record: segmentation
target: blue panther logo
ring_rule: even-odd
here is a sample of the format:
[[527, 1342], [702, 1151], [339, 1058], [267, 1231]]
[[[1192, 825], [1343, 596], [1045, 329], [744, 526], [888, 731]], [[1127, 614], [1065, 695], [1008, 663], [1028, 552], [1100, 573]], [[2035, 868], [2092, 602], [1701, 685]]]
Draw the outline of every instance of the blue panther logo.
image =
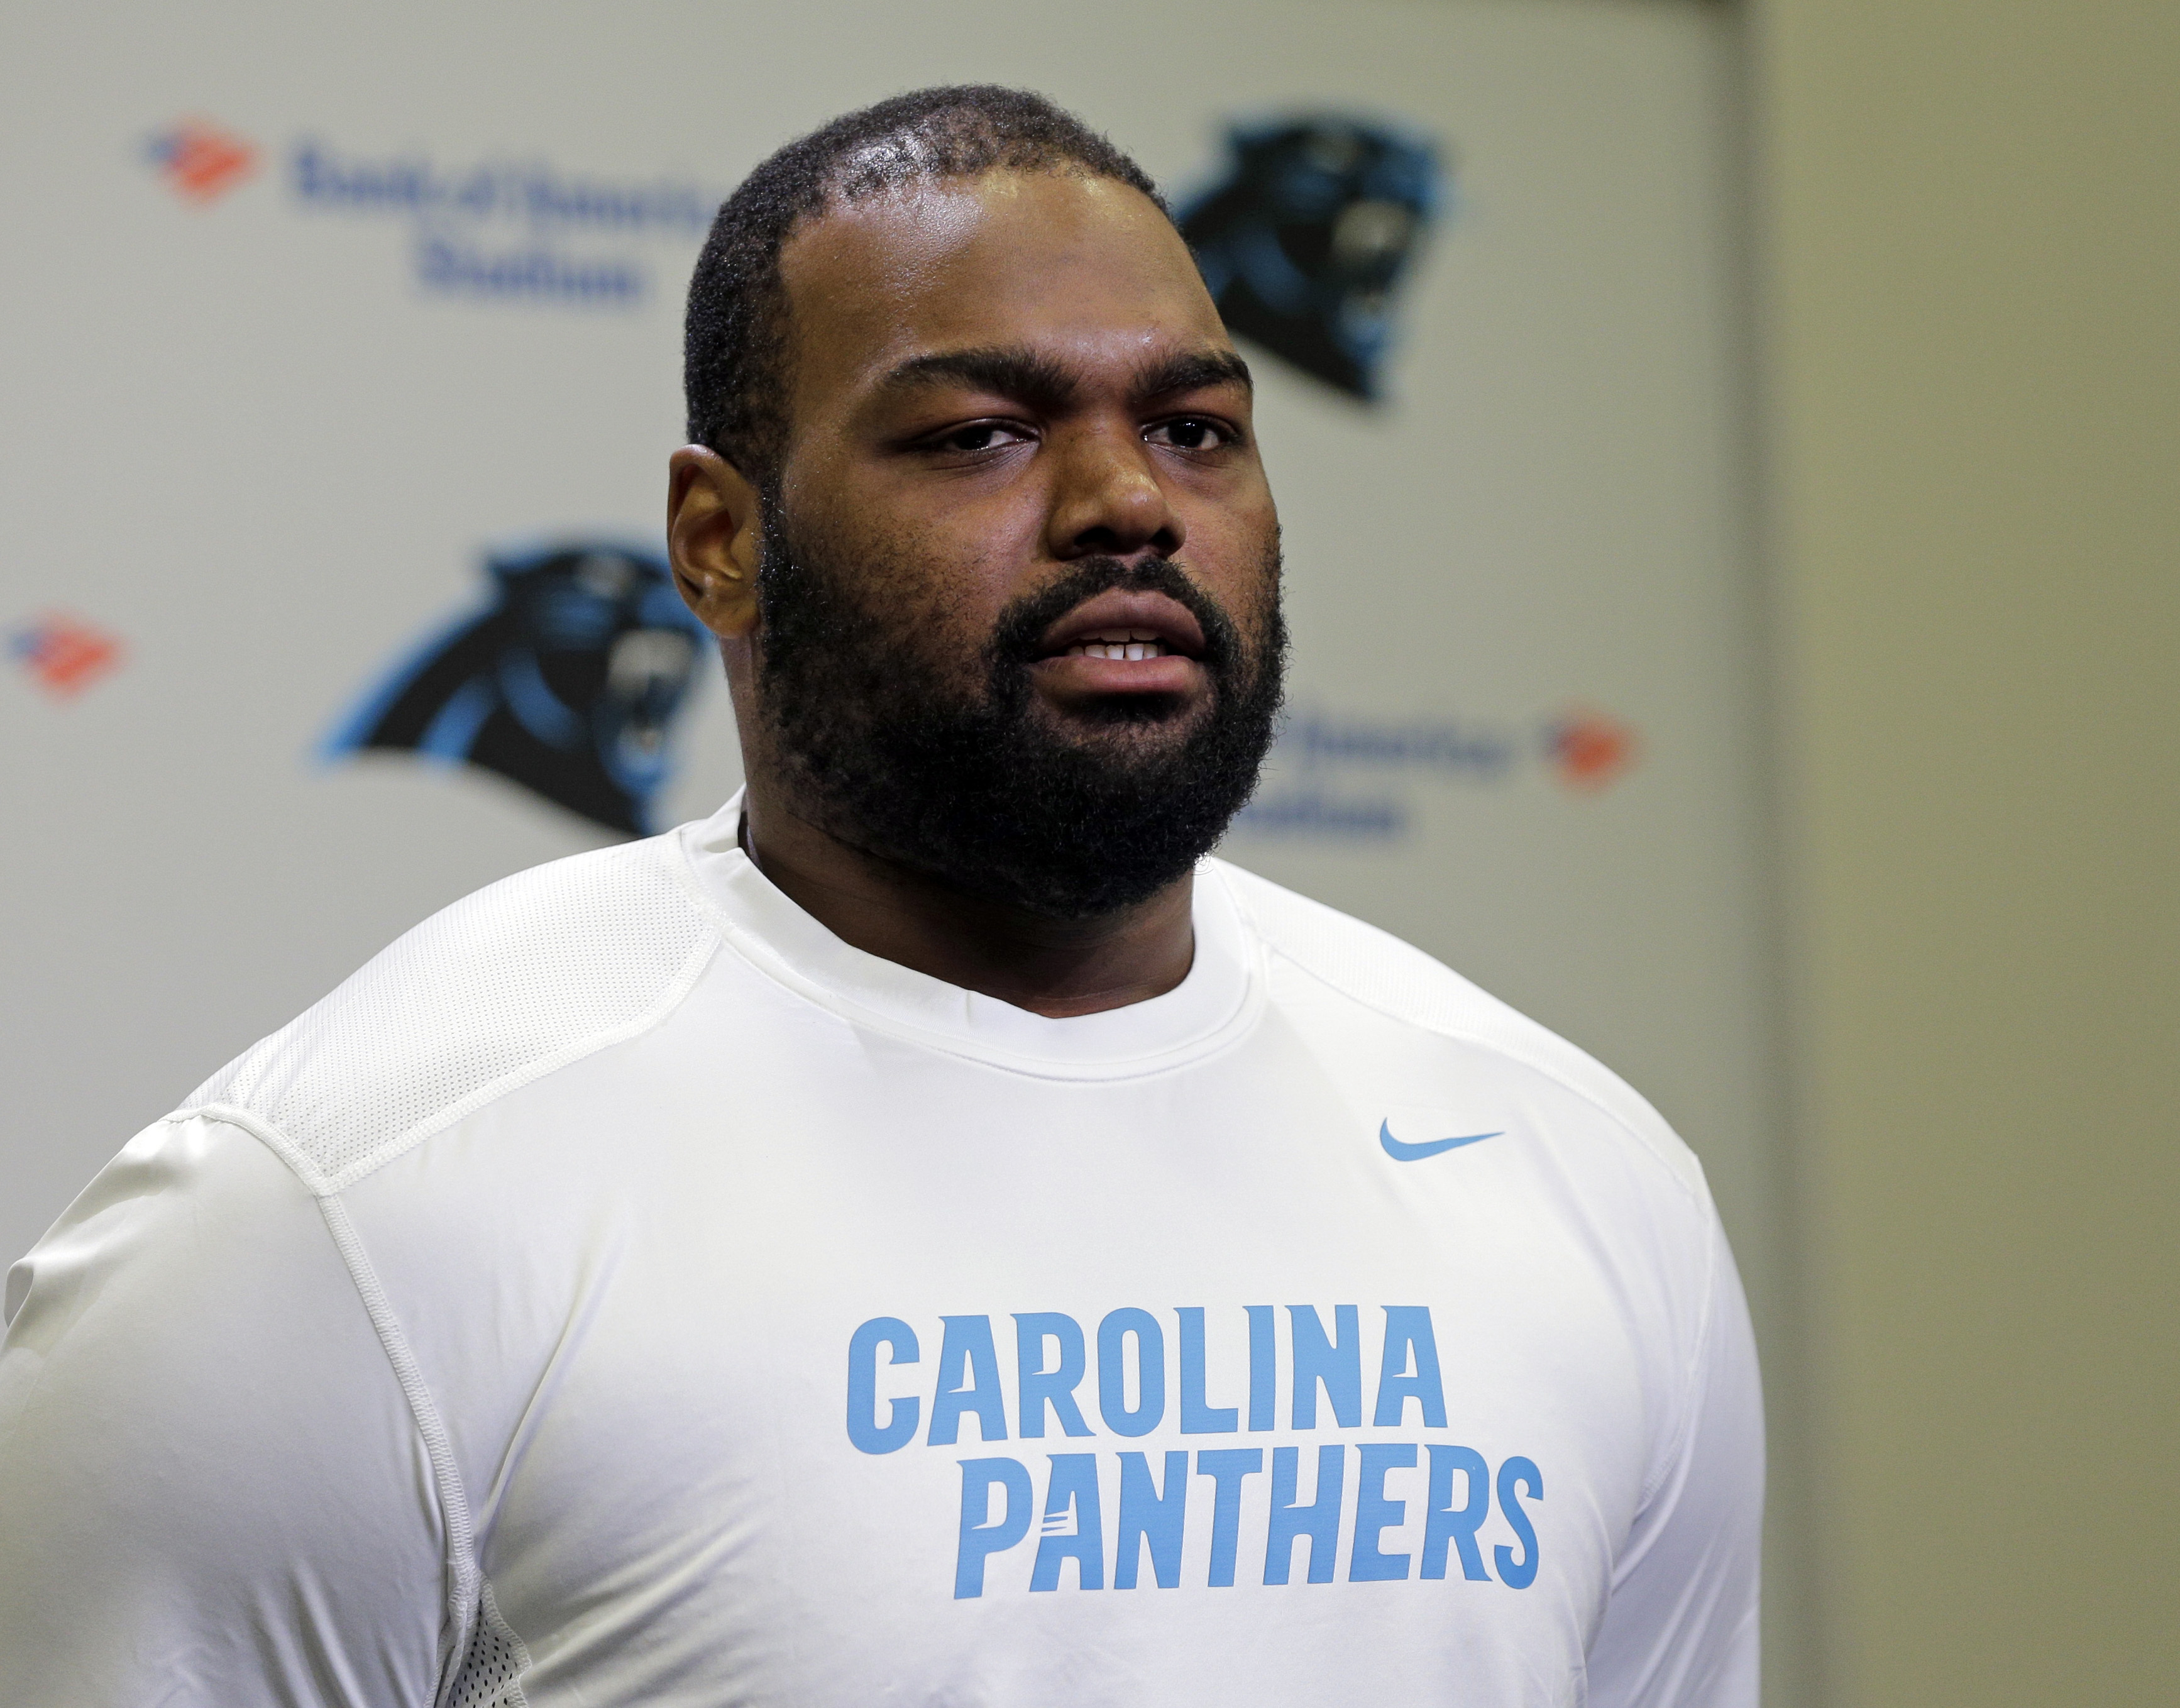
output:
[[1392, 300], [1440, 204], [1440, 167], [1434, 143], [1357, 118], [1325, 113], [1298, 115], [1230, 131], [1230, 162], [1221, 181], [1181, 209], [1178, 222], [1228, 327], [1313, 376], [1366, 402], [1381, 396], [1383, 359], [1392, 337]]
[[326, 758], [372, 750], [415, 752], [430, 760], [486, 768], [600, 825], [636, 835], [652, 832], [655, 800], [670, 773], [670, 729], [690, 692], [707, 636], [679, 598], [663, 560], [654, 552], [614, 544], [574, 542], [487, 558], [488, 603], [432, 636], [395, 666], [323, 744]]

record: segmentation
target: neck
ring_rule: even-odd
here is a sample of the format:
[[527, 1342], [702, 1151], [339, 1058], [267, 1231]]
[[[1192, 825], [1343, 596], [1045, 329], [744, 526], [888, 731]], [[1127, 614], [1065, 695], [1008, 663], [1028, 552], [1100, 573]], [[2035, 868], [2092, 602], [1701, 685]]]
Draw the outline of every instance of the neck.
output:
[[1185, 979], [1193, 959], [1192, 877], [1186, 874], [1140, 904], [1089, 920], [1057, 921], [957, 891], [851, 846], [791, 810], [754, 780], [746, 796], [741, 845], [768, 879], [835, 935], [860, 950], [945, 982], [1052, 1018], [1065, 1018], [1117, 1008], [1164, 994]]

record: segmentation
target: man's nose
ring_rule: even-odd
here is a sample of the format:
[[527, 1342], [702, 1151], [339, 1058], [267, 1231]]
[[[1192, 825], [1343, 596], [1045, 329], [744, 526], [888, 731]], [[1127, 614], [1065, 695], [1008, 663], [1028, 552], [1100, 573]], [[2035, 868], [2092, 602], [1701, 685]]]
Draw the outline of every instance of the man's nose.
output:
[[1100, 426], [1065, 432], [1052, 447], [1057, 465], [1048, 526], [1048, 549], [1061, 561], [1096, 555], [1131, 556], [1147, 549], [1164, 557], [1175, 554], [1184, 541], [1186, 530], [1159, 480], [1151, 450], [1132, 428]]

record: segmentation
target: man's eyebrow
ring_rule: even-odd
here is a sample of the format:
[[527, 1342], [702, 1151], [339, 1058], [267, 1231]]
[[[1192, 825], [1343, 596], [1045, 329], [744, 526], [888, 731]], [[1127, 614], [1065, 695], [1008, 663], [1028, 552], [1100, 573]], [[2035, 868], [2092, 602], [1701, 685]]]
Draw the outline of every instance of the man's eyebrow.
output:
[[[883, 390], [906, 390], [960, 383], [1040, 407], [1065, 407], [1082, 394], [1082, 378], [1054, 358], [1025, 348], [1000, 346], [935, 352], [906, 360], [889, 372], [879, 383]], [[1232, 350], [1212, 349], [1175, 353], [1153, 359], [1134, 376], [1133, 388], [1137, 397], [1153, 399], [1223, 384], [1235, 384], [1252, 391], [1252, 379], [1246, 361]]]
[[1136, 388], [1139, 397], [1154, 399], [1223, 384], [1235, 384], [1252, 394], [1254, 383], [1247, 365], [1239, 354], [1230, 350], [1212, 350], [1176, 354], [1153, 360], [1137, 376]]
[[889, 371], [879, 383], [886, 390], [910, 390], [951, 383], [966, 385], [1035, 405], [1064, 406], [1079, 393], [1079, 380], [1061, 364], [1048, 356], [1024, 349], [997, 347], [936, 352], [909, 359]]

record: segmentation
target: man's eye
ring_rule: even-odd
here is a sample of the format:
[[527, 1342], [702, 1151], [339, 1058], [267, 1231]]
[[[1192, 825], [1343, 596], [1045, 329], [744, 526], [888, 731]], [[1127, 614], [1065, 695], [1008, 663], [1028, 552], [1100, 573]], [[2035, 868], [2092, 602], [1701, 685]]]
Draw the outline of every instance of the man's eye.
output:
[[1184, 417], [1160, 423], [1149, 429], [1145, 437], [1153, 443], [1169, 445], [1175, 449], [1192, 451], [1216, 449], [1232, 443], [1235, 436], [1219, 423], [1204, 418]]
[[971, 454], [985, 451], [1020, 440], [1024, 436], [1017, 430], [996, 422], [978, 422], [959, 427], [930, 442], [934, 449], [948, 452]]

